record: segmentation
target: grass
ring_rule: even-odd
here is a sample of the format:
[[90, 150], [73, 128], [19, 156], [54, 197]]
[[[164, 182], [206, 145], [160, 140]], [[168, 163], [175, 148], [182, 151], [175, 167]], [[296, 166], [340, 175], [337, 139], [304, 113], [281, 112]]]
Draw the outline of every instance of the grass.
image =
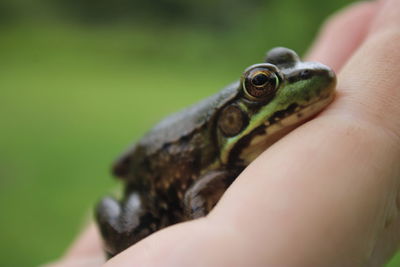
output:
[[[266, 43], [256, 30], [244, 29], [234, 34], [220, 34], [184, 29], [156, 30], [152, 27], [139, 27], [81, 28], [69, 25], [39, 23], [28, 26], [24, 24], [2, 29], [0, 48], [0, 118], [2, 125], [0, 144], [0, 199], [2, 214], [0, 222], [1, 250], [0, 266], [35, 266], [59, 257], [91, 216], [92, 208], [97, 199], [116, 187], [118, 183], [108, 175], [108, 168], [113, 159], [132, 141], [139, 138], [151, 125], [164, 116], [217, 91], [225, 85], [238, 78], [244, 68], [250, 64], [261, 60], [266, 49], [277, 44], [278, 35]], [[297, 42], [297, 50], [303, 51], [316, 30], [316, 26], [305, 33], [295, 33], [306, 36], [302, 42]], [[290, 46], [292, 35], [279, 44]], [[255, 43], [242, 41], [244, 32]], [[389, 267], [400, 266], [399, 256]], [[282, 37], [286, 30], [282, 29]]]

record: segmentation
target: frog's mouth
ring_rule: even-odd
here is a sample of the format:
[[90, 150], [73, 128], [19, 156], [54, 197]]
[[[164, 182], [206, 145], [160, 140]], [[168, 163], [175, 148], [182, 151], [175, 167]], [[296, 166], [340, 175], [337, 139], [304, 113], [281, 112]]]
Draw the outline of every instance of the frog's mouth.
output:
[[230, 161], [238, 161], [246, 166], [251, 162], [270, 146], [296, 128], [312, 118], [325, 108], [329, 103], [333, 101], [334, 94], [329, 94], [329, 95], [312, 102], [306, 105], [291, 104], [287, 109], [277, 112], [272, 116], [262, 125], [253, 130], [248, 136], [243, 138], [232, 150]]

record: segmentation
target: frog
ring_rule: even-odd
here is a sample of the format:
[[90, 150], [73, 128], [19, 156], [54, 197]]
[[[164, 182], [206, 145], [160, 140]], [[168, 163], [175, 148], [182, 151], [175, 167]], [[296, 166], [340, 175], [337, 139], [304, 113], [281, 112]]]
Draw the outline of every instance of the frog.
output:
[[245, 69], [239, 80], [231, 84], [216, 94], [192, 106], [163, 119], [115, 161], [112, 167], [112, 174], [121, 180], [124, 186], [121, 200], [108, 196], [100, 200], [95, 209], [95, 216], [104, 244], [104, 249], [108, 257], [112, 257], [153, 233], [171, 225], [204, 217], [212, 210], [227, 189], [250, 163], [268, 148], [297, 127], [313, 118], [332, 102], [335, 96], [336, 76], [332, 69], [318, 62], [302, 61], [296, 52], [284, 47], [275, 47], [268, 51], [263, 62], [252, 65]]

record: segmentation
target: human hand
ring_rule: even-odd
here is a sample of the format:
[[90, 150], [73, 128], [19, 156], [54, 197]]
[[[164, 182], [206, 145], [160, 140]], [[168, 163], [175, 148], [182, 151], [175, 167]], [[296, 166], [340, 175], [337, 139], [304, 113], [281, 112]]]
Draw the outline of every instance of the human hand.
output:
[[[334, 68], [338, 73], [338, 93], [334, 102], [320, 115], [297, 129], [271, 147], [252, 163], [234, 182], [211, 213], [204, 218], [171, 226], [152, 235], [129, 248], [107, 262], [106, 266], [319, 266], [381, 266], [393, 255], [400, 242], [399, 190], [400, 182], [400, 41], [400, 0], [384, 0], [379, 2], [367, 2], [355, 4], [334, 17], [327, 23], [309, 54], [308, 59], [318, 61]], [[97, 266], [103, 261], [99, 236], [92, 226], [72, 248], [65, 258], [57, 266]], [[89, 263], [89, 256], [95, 260]]]

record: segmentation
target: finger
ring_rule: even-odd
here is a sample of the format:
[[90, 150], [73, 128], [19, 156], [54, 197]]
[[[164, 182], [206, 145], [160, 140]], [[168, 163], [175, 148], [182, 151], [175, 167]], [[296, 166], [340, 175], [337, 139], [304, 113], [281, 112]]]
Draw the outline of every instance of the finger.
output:
[[64, 257], [59, 261], [43, 266], [44, 267], [81, 267], [99, 266], [105, 262], [104, 253], [101, 246], [101, 242], [98, 231], [93, 223], [92, 223], [81, 233], [77, 239], [73, 244], [68, 250]]
[[395, 2], [397, 1], [387, 0], [380, 0], [380, 5], [382, 6], [378, 16], [375, 18], [371, 26], [370, 33], [370, 35], [378, 32], [387, 31], [399, 31], [399, 28], [397, 23], [395, 23], [399, 21], [399, 15], [398, 11], [396, 7], [399, 4]]
[[98, 257], [104, 259], [104, 253], [101, 245], [102, 243], [96, 226], [92, 223], [80, 234], [78, 238], [66, 253], [65, 258], [70, 258], [91, 257]]
[[[346, 66], [340, 76], [339, 85], [342, 92], [341, 101], [337, 101], [335, 107], [352, 115], [358, 120], [366, 121], [370, 124], [380, 128], [388, 133], [389, 138], [398, 140], [400, 133], [399, 109], [400, 93], [400, 77], [399, 73], [400, 47], [400, 1], [387, 0], [382, 3], [382, 7], [372, 24], [366, 40], [354, 57]], [[372, 254], [370, 258], [371, 266], [381, 266], [394, 254], [400, 242], [400, 219], [398, 215], [390, 219], [390, 224], [386, 223], [380, 233]], [[392, 208], [388, 208], [392, 214], [398, 214], [400, 200], [398, 194], [398, 180], [393, 187], [395, 191], [393, 199], [397, 198], [397, 205], [391, 204]], [[394, 146], [399, 146], [397, 141]]]
[[400, 111], [399, 107], [400, 99], [400, 77], [399, 73], [400, 51], [400, 1], [396, 0], [386, 0], [383, 5], [372, 25], [366, 40], [344, 67], [339, 76], [338, 90], [340, 90], [339, 99], [331, 107], [356, 116], [360, 119], [367, 121], [386, 130], [396, 136], [400, 135]]
[[370, 22], [376, 14], [379, 7], [380, 3], [376, 2], [361, 2], [352, 5], [334, 16], [326, 22], [314, 44], [308, 53], [307, 58], [312, 61], [318, 61], [332, 67], [337, 73], [347, 60], [363, 41], [368, 31]]

